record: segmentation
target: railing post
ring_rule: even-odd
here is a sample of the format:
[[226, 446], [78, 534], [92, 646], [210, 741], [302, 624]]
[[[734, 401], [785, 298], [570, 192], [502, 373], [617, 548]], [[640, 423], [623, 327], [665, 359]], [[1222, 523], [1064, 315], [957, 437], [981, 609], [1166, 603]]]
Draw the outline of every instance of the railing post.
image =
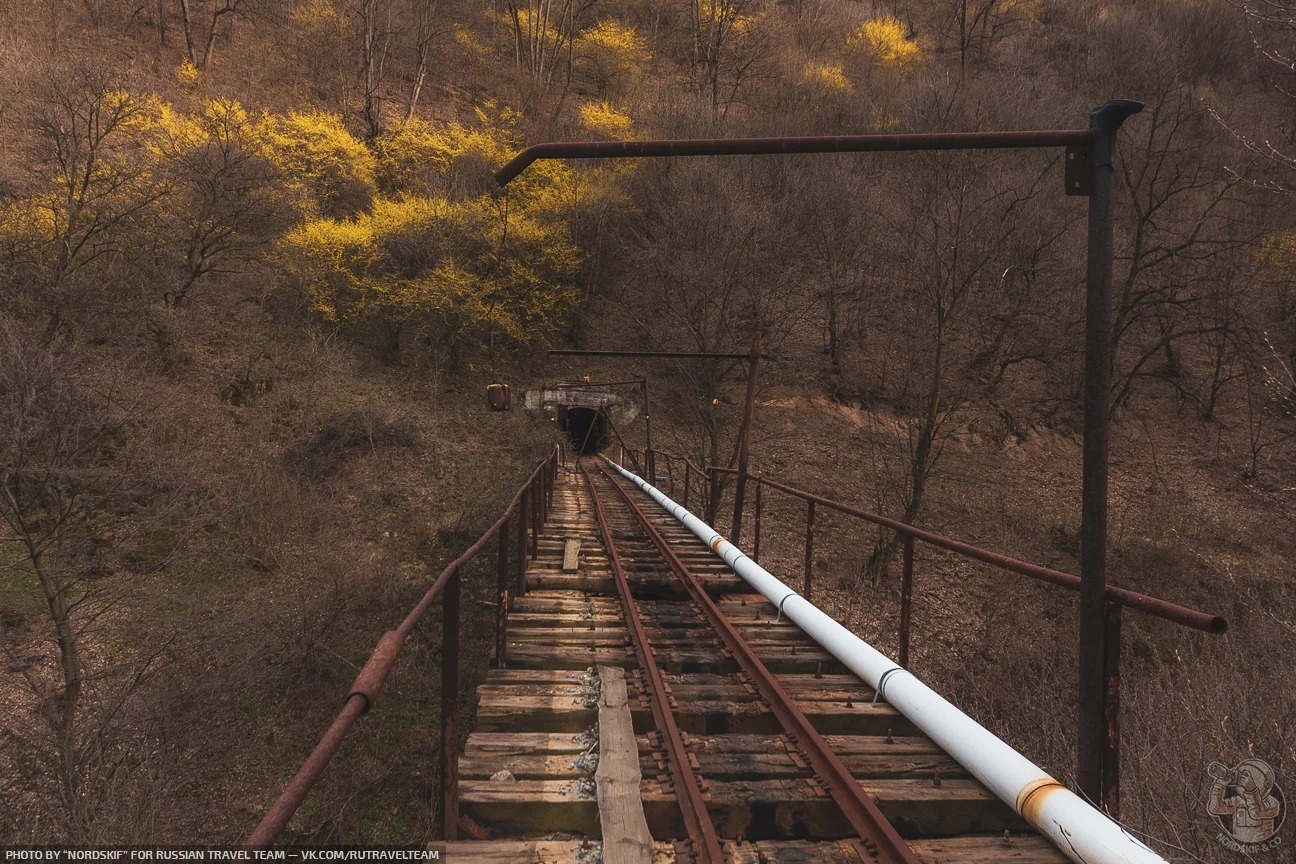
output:
[[803, 595], [807, 601], [811, 599], [813, 586], [813, 547], [814, 533], [815, 501], [809, 501], [805, 533], [804, 590]]
[[762, 510], [762, 492], [763, 484], [758, 479], [756, 483], [755, 490], [754, 527], [753, 560], [759, 564], [761, 540]]
[[525, 571], [526, 567], [528, 522], [529, 518], [528, 506], [529, 492], [524, 492], [519, 498], [516, 570], [514, 593], [515, 598], [525, 596], [526, 590]]
[[914, 537], [910, 534], [906, 534], [903, 543], [903, 570], [902, 574], [898, 656], [897, 662], [902, 667], [908, 669], [909, 665], [912, 587], [914, 555]]
[[496, 627], [496, 668], [505, 668], [507, 661], [507, 626], [509, 593], [508, 589], [509, 573], [508, 550], [510, 519], [506, 517], [500, 527], [497, 560], [497, 595], [498, 605]]
[[733, 523], [731, 531], [731, 540], [736, 545], [741, 545], [746, 484], [748, 479], [750, 446], [755, 402], [762, 333], [761, 325], [757, 322], [750, 349], [747, 370], [747, 389], [744, 410], [744, 417], [740, 433], [738, 469], [734, 497]]
[[441, 729], [439, 770], [443, 823], [443, 835], [446, 840], [457, 840], [458, 818], [458, 804], [457, 725], [459, 678], [460, 573], [457, 568], [446, 584], [442, 600], [441, 693], [440, 725]]
[[684, 466], [684, 486], [683, 507], [687, 510], [689, 505], [691, 470], [690, 466], [686, 459]]
[[531, 520], [530, 557], [535, 560], [538, 556], [538, 541], [541, 523], [541, 502], [536, 483], [532, 482], [530, 486], [529, 493], [531, 500], [530, 504]]
[[547, 520], [552, 504], [552, 499], [553, 483], [549, 473], [547, 465], [545, 469], [541, 473], [542, 492], [543, 500], [542, 523]]
[[1121, 646], [1121, 604], [1109, 602], [1106, 607], [1104, 635], [1104, 681], [1106, 698], [1104, 715], [1105, 727], [1102, 782], [1102, 808], [1114, 819], [1119, 819], [1120, 775], [1120, 668]]
[[710, 469], [709, 474], [709, 487], [707, 503], [707, 522], [712, 528], [716, 528], [716, 516], [718, 507], [719, 489], [719, 472]]

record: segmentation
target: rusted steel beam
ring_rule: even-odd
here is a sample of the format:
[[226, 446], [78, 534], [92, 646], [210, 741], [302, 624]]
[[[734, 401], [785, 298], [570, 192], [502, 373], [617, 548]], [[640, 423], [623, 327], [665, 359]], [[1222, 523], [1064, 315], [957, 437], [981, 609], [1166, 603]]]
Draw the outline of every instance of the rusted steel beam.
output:
[[[753, 473], [751, 479], [795, 497], [895, 531], [903, 536], [911, 536], [920, 541], [1013, 572], [1073, 590], [1080, 590], [1080, 577], [996, 553], [845, 504]], [[1224, 617], [1200, 611], [1129, 589], [1107, 586], [1105, 599], [1191, 628], [1214, 634], [1227, 632], [1228, 622]], [[708, 466], [713, 475], [735, 473], [736, 469]]]
[[1103, 791], [1103, 766], [1105, 713], [1104, 656], [1107, 591], [1107, 541], [1111, 355], [1112, 351], [1112, 273], [1114, 252], [1113, 205], [1117, 133], [1124, 120], [1143, 109], [1142, 103], [1117, 99], [1093, 111], [1089, 120], [1095, 137], [1092, 147], [1087, 250], [1081, 515], [1080, 534], [1079, 685], [1078, 689], [1077, 786], [1094, 801], [1100, 801]]
[[605, 382], [584, 382], [560, 383], [546, 386], [545, 389], [596, 389], [615, 386], [621, 386], [631, 384], [641, 384], [642, 378], [631, 379]]
[[808, 763], [854, 830], [870, 857], [861, 855], [861, 859], [886, 864], [919, 864], [918, 858], [791, 697], [713, 600], [626, 489], [611, 474], [601, 462], [599, 468], [613, 485], [622, 500], [712, 626], [743, 671], [750, 678], [776, 718], [808, 758]]
[[723, 864], [727, 860], [705, 803], [698, 779], [689, 760], [686, 744], [668, 703], [668, 692], [645, 632], [637, 603], [634, 598], [595, 485], [585, 466], [581, 465], [580, 470], [590, 495], [593, 510], [617, 589], [625, 611], [625, 617], [638, 663], [648, 683], [650, 707], [657, 728], [666, 744], [669, 766], [683, 817], [685, 829], [702, 864]]
[[1014, 149], [1060, 147], [1088, 144], [1094, 134], [1088, 129], [1002, 132], [926, 133], [914, 134], [691, 139], [597, 142], [557, 142], [538, 144], [527, 148], [496, 172], [495, 179], [500, 186], [506, 185], [535, 161], [546, 159], [631, 158], [698, 156], [810, 154], [817, 153], [921, 151], [926, 150]]

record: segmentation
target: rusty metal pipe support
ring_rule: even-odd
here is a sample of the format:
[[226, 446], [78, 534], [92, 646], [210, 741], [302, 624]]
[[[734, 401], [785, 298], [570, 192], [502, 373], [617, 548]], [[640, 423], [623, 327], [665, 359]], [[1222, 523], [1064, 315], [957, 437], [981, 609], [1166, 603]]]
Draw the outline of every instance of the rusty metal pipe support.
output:
[[[549, 142], [530, 146], [497, 171], [495, 177], [498, 185], [505, 186], [534, 162], [543, 159], [632, 158], [696, 156], [758, 155], [984, 149], [1046, 148], [1086, 144], [1094, 140], [1091, 129], [1017, 131], [774, 137], [770, 138], [732, 138], [583, 142]], [[552, 351], [551, 355], [591, 354], [596, 352]], [[649, 357], [660, 352], [636, 352]]]
[[609, 461], [614, 469], [637, 485], [707, 545], [755, 589], [776, 605], [814, 640], [877, 691], [884, 690], [888, 702], [1052, 842], [1076, 864], [1166, 864], [1166, 860], [931, 689], [927, 685], [848, 630], [744, 554], [720, 534], [638, 476]]

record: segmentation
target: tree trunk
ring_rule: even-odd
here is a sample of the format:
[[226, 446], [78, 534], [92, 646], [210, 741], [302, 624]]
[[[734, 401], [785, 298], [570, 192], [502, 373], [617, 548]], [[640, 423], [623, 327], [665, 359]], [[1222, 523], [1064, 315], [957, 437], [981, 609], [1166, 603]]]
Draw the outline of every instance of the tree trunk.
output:
[[192, 19], [189, 0], [179, 0], [179, 4], [182, 20], [186, 44], [186, 49], [189, 62], [193, 65], [197, 67], [197, 59], [194, 42], [192, 24]]

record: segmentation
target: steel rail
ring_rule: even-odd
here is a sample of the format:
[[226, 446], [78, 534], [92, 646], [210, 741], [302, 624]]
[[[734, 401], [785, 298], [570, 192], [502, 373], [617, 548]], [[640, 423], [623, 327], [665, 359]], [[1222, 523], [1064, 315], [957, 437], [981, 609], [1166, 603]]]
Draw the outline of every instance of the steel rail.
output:
[[930, 739], [1050, 841], [1075, 864], [1166, 864], [1165, 860], [1116, 821], [1072, 791], [931, 689], [911, 672], [904, 669], [800, 595], [702, 521], [646, 481], [614, 463], [607, 463], [630, 483], [638, 487], [711, 550], [809, 636], [867, 684]]
[[[1075, 591], [1080, 590], [1082, 579], [1077, 576], [1017, 559], [960, 541], [775, 481], [754, 473], [749, 475], [750, 479], [798, 498], [889, 529], [937, 547], [1014, 572]], [[1194, 629], [1215, 634], [1225, 633], [1229, 625], [1224, 617], [1200, 611], [1132, 590], [1108, 585], [1105, 589], [1108, 600]], [[711, 471], [723, 474], [736, 474], [738, 470], [711, 465]]]
[[669, 707], [666, 685], [650, 649], [651, 645], [644, 629], [638, 605], [634, 598], [597, 490], [586, 468], [578, 461], [578, 467], [590, 494], [592, 506], [620, 598], [625, 609], [625, 616], [637, 660], [649, 684], [649, 700], [654, 720], [666, 743], [669, 765], [687, 833], [701, 864], [723, 864], [727, 860], [704, 800], [699, 782], [692, 768], [682, 734]]
[[753, 682], [782, 726], [808, 758], [808, 762], [856, 833], [862, 845], [856, 848], [862, 860], [884, 864], [920, 864], [920, 860], [799, 707], [724, 614], [629, 493], [600, 460], [599, 470], [607, 477], [647, 534], [743, 670]]
[[505, 186], [534, 162], [541, 159], [629, 158], [743, 155], [783, 155], [794, 154], [989, 149], [1017, 149], [1079, 146], [1094, 142], [1093, 129], [1038, 130], [1016, 131], [773, 137], [765, 138], [731, 138], [586, 142], [553, 142], [531, 145], [495, 172], [497, 185]]

